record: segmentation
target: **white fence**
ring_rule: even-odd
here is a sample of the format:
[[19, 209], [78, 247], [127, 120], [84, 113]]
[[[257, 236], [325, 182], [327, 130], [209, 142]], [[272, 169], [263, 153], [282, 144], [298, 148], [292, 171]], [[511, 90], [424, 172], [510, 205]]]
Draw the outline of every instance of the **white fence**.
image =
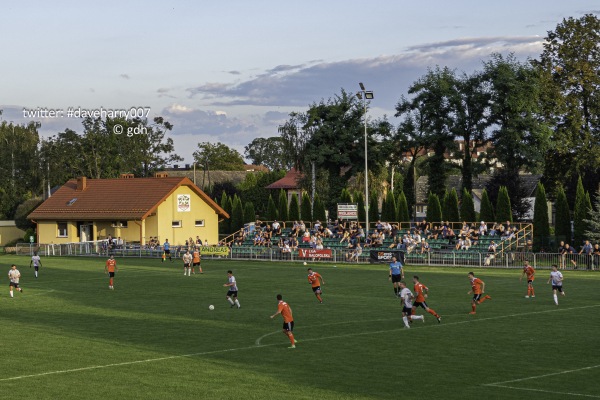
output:
[[[525, 259], [537, 269], [550, 269], [554, 263], [562, 269], [600, 270], [600, 255], [586, 255], [582, 254], [562, 255], [555, 253], [511, 253], [490, 257], [488, 253], [454, 251], [452, 252], [434, 252], [422, 254], [414, 253], [406, 254], [406, 265], [445, 266], [453, 267], [463, 266], [501, 268], [522, 268]], [[42, 256], [93, 256], [104, 257], [112, 254], [117, 257], [160, 258], [164, 252], [161, 246], [152, 248], [136, 245], [129, 245], [117, 246], [109, 249], [105, 241], [61, 244], [37, 244], [23, 243], [17, 244], [16, 253], [22, 255], [31, 255], [36, 251]], [[255, 260], [282, 261], [304, 261], [330, 263], [336, 263], [347, 262], [351, 250], [341, 249], [331, 249], [332, 257], [319, 259], [301, 258], [297, 252], [286, 253], [277, 248], [255, 247], [239, 247], [233, 246], [228, 255], [203, 255], [203, 259]], [[171, 256], [177, 260], [187, 250], [185, 246], [171, 246]], [[358, 263], [370, 263], [369, 251], [365, 250], [358, 259]]]

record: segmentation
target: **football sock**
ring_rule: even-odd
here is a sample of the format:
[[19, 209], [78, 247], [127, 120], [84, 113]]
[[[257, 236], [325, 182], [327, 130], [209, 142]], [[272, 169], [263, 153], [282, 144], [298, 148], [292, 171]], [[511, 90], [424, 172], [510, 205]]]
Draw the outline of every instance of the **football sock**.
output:
[[434, 316], [434, 317], [439, 318], [439, 316], [434, 310], [430, 309], [428, 309], [427, 312]]
[[558, 298], [556, 294], [553, 295], [555, 304], [558, 305]]
[[405, 327], [409, 327], [407, 328], [411, 327], [409, 326], [408, 317], [405, 316], [402, 318], [404, 323]]
[[227, 298], [228, 302], [233, 306], [234, 305], [234, 301], [230, 298]]
[[11, 289], [10, 294], [11, 299], [13, 297], [14, 297], [13, 291]]
[[186, 274], [187, 270], [188, 269], [184, 268], [184, 277]]
[[35, 276], [37, 279], [38, 275], [38, 271], [35, 271]]
[[472, 304], [472, 312], [475, 312], [476, 310], [476, 305], [474, 304]]
[[398, 294], [398, 288], [396, 287], [394, 287], [394, 292], [397, 296]]
[[411, 318], [414, 320], [424, 320], [424, 316], [420, 315], [413, 315]]
[[237, 298], [234, 303], [235, 303], [235, 306], [236, 304], [239, 309], [241, 306]]
[[191, 276], [191, 269], [188, 269], [188, 276]]
[[317, 299], [321, 302], [322, 302], [322, 299], [320, 295], [318, 294], [316, 294]]
[[295, 345], [295, 341], [293, 333], [289, 332], [288, 335], [290, 341], [292, 346]]
[[531, 296], [535, 296], [535, 294], [533, 286], [531, 288]]

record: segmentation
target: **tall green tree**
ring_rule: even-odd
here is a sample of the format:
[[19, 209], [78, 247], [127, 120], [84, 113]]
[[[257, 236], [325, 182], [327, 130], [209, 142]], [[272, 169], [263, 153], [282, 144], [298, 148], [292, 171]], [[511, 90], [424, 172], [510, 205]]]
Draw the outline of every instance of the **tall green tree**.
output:
[[230, 219], [222, 219], [224, 220], [219, 223], [219, 232], [224, 234], [226, 233], [230, 233], [231, 211], [231, 202], [226, 192], [224, 190], [221, 195], [220, 206], [230, 215]]
[[591, 241], [596, 243], [600, 242], [600, 186], [596, 193], [595, 208], [590, 206], [589, 211], [589, 218], [583, 221], [587, 224], [588, 229], [585, 233], [585, 237]]
[[220, 142], [214, 143], [206, 142], [198, 143], [198, 149], [193, 154], [196, 164], [209, 170], [243, 170], [245, 164], [242, 155], [237, 151]]
[[376, 191], [372, 191], [370, 195], [369, 204], [369, 216], [370, 224], [372, 224], [376, 222], [376, 221], [380, 219], [379, 215], [378, 196]]
[[245, 157], [250, 160], [253, 165], [263, 165], [272, 171], [283, 170], [289, 170], [293, 165], [288, 158], [283, 157], [285, 150], [285, 145], [283, 137], [270, 137], [268, 138], [256, 138], [249, 144], [245, 148]]
[[279, 195], [278, 216], [281, 221], [289, 221], [289, 213], [288, 202], [286, 192], [282, 189], [281, 188]]
[[546, 194], [544, 186], [540, 181], [537, 186], [534, 207], [534, 226], [533, 247], [534, 251], [538, 251], [546, 246], [550, 233], [550, 228], [548, 219], [548, 210]]
[[242, 204], [240, 198], [235, 194], [233, 201], [232, 209], [231, 228], [231, 232], [235, 232], [242, 228], [244, 223], [244, 212]]
[[504, 222], [508, 221], [512, 222], [512, 216], [511, 203], [508, 191], [506, 187], [502, 186], [499, 190], [497, 199], [496, 210], [496, 222]]
[[250, 172], [246, 174], [245, 179], [237, 185], [239, 191], [238, 194], [243, 203], [247, 201], [251, 201], [255, 204], [255, 208], [258, 213], [262, 215], [266, 214], [268, 203], [268, 197], [271, 195], [272, 189], [267, 189], [266, 187], [285, 176], [285, 171], [272, 171], [270, 172], [260, 172], [254, 173]]
[[355, 197], [357, 202], [358, 212], [358, 219], [363, 225], [363, 227], [366, 220], [366, 210], [364, 197], [362, 193], [358, 193]]
[[315, 221], [318, 220], [322, 222], [327, 220], [326, 217], [325, 207], [318, 194], [315, 194], [313, 210], [313, 217]]
[[474, 204], [471, 192], [465, 188], [463, 189], [462, 200], [460, 206], [460, 216], [463, 221], [472, 222], [476, 221], [476, 215], [475, 211]]
[[565, 192], [562, 186], [558, 186], [555, 208], [556, 208], [555, 223], [555, 234], [558, 240], [563, 240], [567, 243], [571, 242], [572, 235], [571, 218], [571, 214], [569, 206]]
[[460, 221], [458, 196], [456, 191], [453, 187], [450, 191], [446, 190], [443, 201], [442, 210], [443, 220], [451, 222], [456, 222]]
[[302, 198], [301, 209], [301, 216], [300, 216], [303, 221], [313, 221], [312, 212], [312, 206], [307, 192], [303, 192]]
[[439, 198], [436, 194], [430, 192], [428, 197], [428, 201], [427, 210], [426, 220], [433, 224], [439, 224], [442, 220], [442, 213], [441, 206]]
[[396, 220], [396, 204], [394, 194], [389, 189], [384, 200], [382, 207], [382, 214], [381, 218], [385, 221], [391, 222]]
[[273, 199], [272, 195], [269, 195], [267, 210], [266, 219], [270, 221], [273, 221], [278, 219], [278, 213], [277, 208]]
[[487, 193], [487, 190], [484, 188], [482, 192], [480, 212], [480, 219], [487, 222], [495, 221], [494, 213], [492, 205]]
[[574, 207], [574, 216], [573, 220], [574, 234], [574, 241], [573, 245], [577, 247], [582, 245], [585, 238], [586, 224], [584, 221], [587, 217], [588, 212], [587, 208], [586, 195], [581, 176], [580, 176], [578, 180], [575, 200]]
[[404, 194], [405, 193], [401, 191], [398, 195], [397, 207], [397, 211], [396, 212], [397, 216], [396, 220], [399, 222], [410, 222], [410, 218], [409, 213], [407, 200]]
[[[577, 175], [582, 176], [585, 190], [594, 192], [600, 181], [600, 102], [600, 53], [599, 49], [600, 37], [600, 20], [598, 16], [590, 13], [578, 18], [571, 17], [563, 19], [553, 31], [549, 31], [544, 43], [544, 48], [537, 65], [543, 79], [542, 90], [547, 120], [551, 122], [553, 130], [553, 146], [547, 154], [545, 176], [549, 177], [553, 183], [566, 182], [574, 182]], [[567, 193], [572, 193], [572, 188], [567, 187]]]
[[256, 214], [255, 209], [253, 203], [249, 201], [244, 204], [244, 213], [243, 211], [244, 217], [244, 223], [253, 223], [256, 219]]
[[349, 191], [345, 188], [343, 188], [340, 197], [340, 202], [343, 203], [352, 203], [352, 197]]
[[289, 207], [289, 212], [288, 217], [290, 221], [299, 221], [300, 219], [300, 212], [298, 198], [296, 193], [292, 194], [292, 195]]

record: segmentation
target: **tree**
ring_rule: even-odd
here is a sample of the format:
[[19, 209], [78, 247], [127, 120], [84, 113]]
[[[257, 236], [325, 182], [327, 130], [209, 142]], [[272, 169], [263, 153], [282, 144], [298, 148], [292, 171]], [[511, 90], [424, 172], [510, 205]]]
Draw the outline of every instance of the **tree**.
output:
[[452, 188], [447, 194], [444, 198], [443, 215], [444, 220], [451, 222], [456, 222], [460, 221], [458, 196], [455, 188]]
[[410, 219], [408, 207], [407, 200], [403, 192], [401, 191], [398, 196], [397, 207], [397, 216], [396, 220], [401, 223], [404, 222], [410, 222]]
[[581, 175], [578, 180], [575, 200], [574, 207], [574, 216], [573, 220], [574, 234], [574, 246], [581, 246], [585, 238], [586, 224], [584, 221], [587, 217], [588, 214], [585, 188], [584, 190]]
[[256, 219], [256, 214], [253, 203], [251, 202], [246, 202], [244, 205], [244, 223], [253, 223]]
[[492, 204], [487, 193], [487, 190], [484, 188], [482, 192], [480, 212], [480, 220], [487, 222], [495, 221], [494, 213], [493, 209]]
[[588, 229], [585, 233], [586, 238], [591, 241], [600, 242], [600, 185], [596, 193], [595, 208], [591, 207], [589, 209], [589, 218], [584, 220], [585, 223], [587, 223]]
[[257, 212], [262, 215], [266, 213], [268, 204], [268, 199], [273, 189], [267, 189], [266, 187], [285, 176], [285, 171], [272, 171], [268, 172], [248, 173], [243, 181], [238, 185], [239, 195], [243, 202], [250, 201], [254, 203]]
[[300, 212], [301, 212], [300, 218], [305, 221], [313, 221], [312, 212], [312, 206], [307, 192], [303, 192], [302, 199], [301, 208]]
[[[542, 91], [546, 119], [552, 123], [554, 145], [547, 155], [545, 175], [549, 177], [554, 184], [561, 182], [574, 182], [577, 175], [582, 176], [585, 190], [594, 192], [600, 181], [600, 138], [600, 59], [599, 45], [600, 41], [600, 20], [595, 14], [587, 14], [577, 19], [572, 17], [563, 19], [553, 31], [549, 31], [545, 40], [543, 53], [535, 64], [540, 72], [543, 80]], [[573, 188], [566, 187], [567, 193], [571, 193]]]
[[223, 191], [221, 196], [220, 205], [231, 217], [228, 219], [223, 219], [219, 224], [219, 233], [231, 233], [231, 226], [232, 206], [231, 201], [229, 197], [225, 191]]
[[288, 217], [290, 221], [299, 221], [300, 219], [300, 212], [298, 198], [297, 194], [293, 193], [295, 194], [292, 194], [291, 201], [289, 207], [289, 213]]
[[369, 202], [369, 218], [370, 224], [372, 224], [381, 218], [379, 216], [378, 196], [376, 191], [371, 191]]
[[476, 217], [473, 199], [471, 193], [465, 188], [463, 189], [462, 200], [460, 206], [460, 216], [463, 221], [472, 222], [476, 221]]
[[352, 198], [349, 192], [346, 188], [343, 188], [340, 197], [340, 203], [352, 203]]
[[267, 208], [266, 219], [270, 221], [273, 221], [278, 219], [278, 215], [277, 208], [273, 199], [272, 195], [269, 195], [268, 204]]
[[235, 194], [233, 201], [232, 209], [231, 226], [231, 232], [235, 232], [242, 228], [244, 224], [244, 212], [240, 198]]
[[318, 220], [322, 222], [326, 221], [327, 220], [324, 205], [317, 193], [314, 200], [313, 217], [315, 221]]
[[249, 144], [245, 148], [245, 157], [250, 160], [253, 165], [263, 165], [273, 171], [280, 170], [289, 170], [293, 165], [288, 158], [283, 157], [285, 150], [285, 143], [283, 137], [271, 137], [267, 138], [256, 138]]
[[26, 231], [30, 229], [35, 231], [36, 225], [30, 220], [26, 217], [41, 204], [44, 200], [37, 198], [27, 200], [19, 205], [16, 209], [14, 219], [16, 227], [22, 230]]
[[442, 220], [442, 213], [440, 201], [438, 196], [430, 191], [428, 198], [427, 212], [426, 220], [433, 224], [439, 224]]
[[289, 221], [289, 212], [287, 196], [285, 190], [281, 189], [279, 195], [278, 216], [281, 221], [286, 222], [284, 221]]
[[408, 168], [404, 180], [403, 190], [406, 202], [407, 202], [407, 207], [409, 218], [412, 217], [415, 201], [415, 197], [416, 189], [415, 185], [416, 179], [416, 165], [412, 168]]
[[193, 154], [194, 160], [198, 165], [210, 170], [243, 170], [245, 164], [241, 155], [237, 150], [229, 148], [227, 145], [219, 142], [215, 144], [208, 142], [198, 143], [198, 149]]
[[507, 188], [505, 186], [501, 186], [498, 193], [496, 208], [496, 222], [503, 222], [508, 221], [512, 222], [512, 215], [510, 198], [508, 192]]
[[355, 196], [357, 202], [358, 214], [358, 219], [359, 221], [364, 223], [366, 220], [366, 210], [364, 197], [362, 193], [357, 193]]
[[382, 217], [381, 215], [382, 220], [390, 222], [396, 220], [396, 204], [395, 200], [394, 195], [389, 189], [382, 205]]
[[540, 251], [540, 249], [545, 248], [548, 241], [550, 233], [548, 218], [548, 209], [545, 189], [543, 183], [538, 182], [535, 199], [534, 208], [534, 226], [533, 247], [534, 251]]
[[283, 152], [281, 153], [282, 163], [289, 165], [297, 170], [301, 170], [305, 163], [305, 149], [312, 132], [307, 123], [308, 118], [306, 113], [301, 113], [293, 112], [289, 114], [289, 118], [278, 130], [283, 143]]
[[556, 198], [556, 202], [555, 206], [556, 210], [555, 225], [555, 234], [558, 240], [563, 240], [568, 243], [571, 242], [572, 236], [571, 218], [571, 214], [565, 192], [562, 186], [559, 186]]

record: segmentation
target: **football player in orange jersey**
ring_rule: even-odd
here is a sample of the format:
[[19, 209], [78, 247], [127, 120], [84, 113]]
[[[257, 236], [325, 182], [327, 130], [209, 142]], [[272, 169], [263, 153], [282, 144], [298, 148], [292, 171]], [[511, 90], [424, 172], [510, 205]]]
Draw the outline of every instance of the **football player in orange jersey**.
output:
[[105, 270], [105, 274], [106, 272], [109, 276], [109, 289], [114, 289], [114, 285], [113, 287], [115, 272], [119, 270], [118, 269], [113, 255], [111, 255], [109, 259], [106, 261]]
[[283, 318], [283, 332], [289, 339], [292, 345], [288, 347], [294, 350], [296, 342], [293, 334], [294, 322], [291, 308], [288, 303], [284, 302], [282, 299], [282, 295], [278, 293], [277, 297], [278, 303], [278, 308], [276, 313], [270, 316], [271, 320], [272, 319], [279, 314], [281, 314]]
[[419, 306], [432, 315], [438, 320], [438, 323], [441, 323], [441, 316], [432, 309], [430, 309], [425, 301], [428, 295], [428, 289], [426, 286], [419, 282], [419, 276], [413, 276], [414, 288], [414, 292], [416, 296], [415, 301], [413, 305], [412, 312], [413, 316], [415, 314], [416, 310]]
[[524, 298], [534, 298], [535, 294], [533, 286], [533, 282], [535, 278], [535, 270], [533, 266], [531, 266], [527, 260], [525, 260], [523, 269], [522, 274], [520, 278], [520, 282], [521, 282], [523, 277], [527, 274], [527, 282], [528, 286], [527, 289], [527, 294]]
[[192, 263], [193, 261], [192, 268], [192, 273], [195, 274], [195, 269], [194, 267], [198, 266], [200, 274], [204, 274], [201, 265], [201, 257], [200, 252], [198, 247], [195, 247], [193, 253], [193, 258]]
[[308, 282], [312, 285], [312, 289], [315, 294], [315, 295], [321, 304], [323, 303], [321, 295], [322, 293], [321, 288], [321, 284], [324, 285], [325, 283], [321, 275], [317, 272], [313, 272], [311, 268], [308, 268]]
[[472, 290], [467, 293], [469, 294], [473, 294], [472, 303], [472, 311], [468, 314], [476, 314], [476, 306], [482, 303], [486, 300], [490, 300], [492, 298], [488, 295], [482, 296], [485, 292], [485, 283], [480, 279], [475, 277], [473, 272], [469, 272], [468, 276], [471, 282]]

